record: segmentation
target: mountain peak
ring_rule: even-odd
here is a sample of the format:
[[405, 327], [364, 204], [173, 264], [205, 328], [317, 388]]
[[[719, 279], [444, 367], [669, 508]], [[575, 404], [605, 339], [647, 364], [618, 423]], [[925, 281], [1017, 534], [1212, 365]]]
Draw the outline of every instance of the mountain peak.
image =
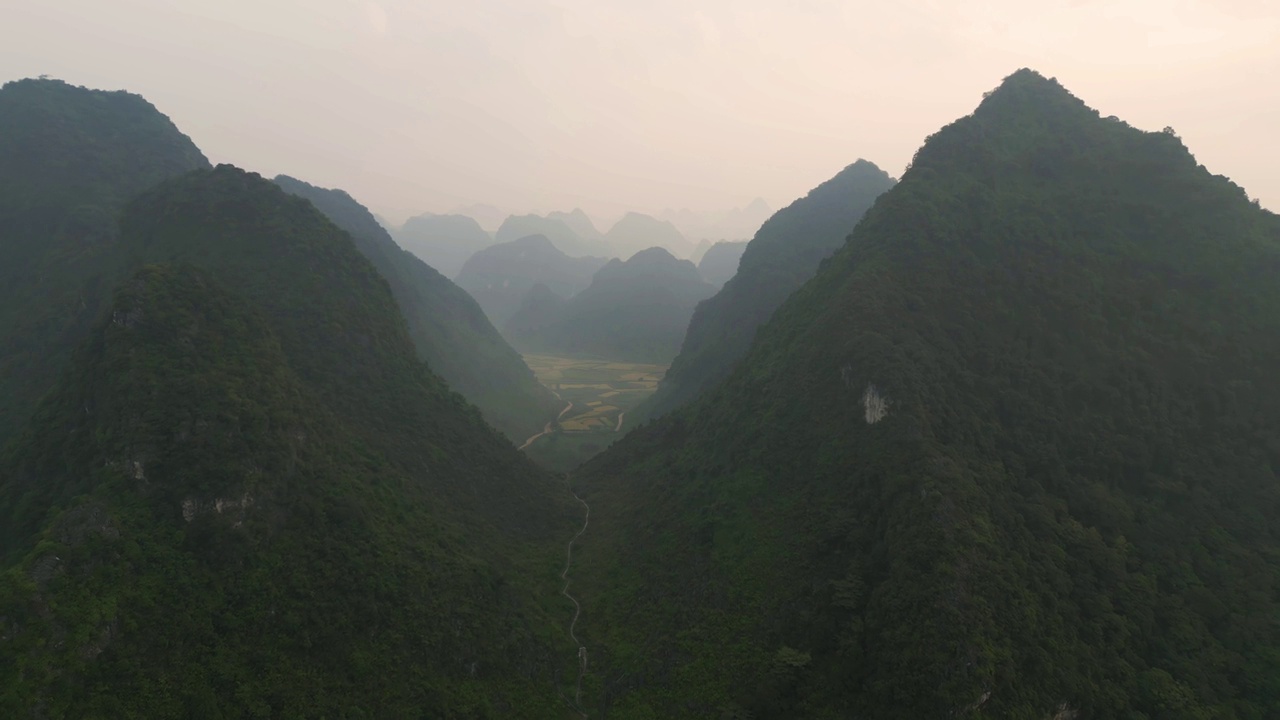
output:
[[975, 117], [1012, 119], [1020, 118], [1024, 121], [1031, 115], [1045, 116], [1050, 123], [1067, 122], [1098, 115], [1054, 78], [1047, 78], [1034, 70], [1023, 68], [1004, 78], [999, 86], [985, 94], [982, 101], [974, 113]]
[[816, 271], [821, 261], [838, 249], [876, 198], [895, 184], [892, 177], [867, 160], [857, 160], [764, 221], [740, 255], [725, 247], [732, 259], [722, 277], [727, 281], [719, 293], [694, 311], [680, 355], [676, 357], [654, 396], [636, 414], [642, 416], [659, 415], [692, 399], [727, 375], [740, 357], [746, 354], [757, 327], [767, 320], [777, 306]]
[[[573, 476], [597, 534], [574, 558], [587, 635], [615, 637], [619, 660], [596, 661], [596, 676], [764, 678], [784, 661], [802, 669], [781, 687], [728, 686], [717, 706], [755, 717], [1263, 717], [1275, 706], [1276, 691], [1252, 678], [1280, 676], [1276, 633], [1235, 624], [1280, 609], [1237, 579], [1246, 572], [1275, 579], [1276, 447], [1262, 451], [1262, 438], [1280, 437], [1280, 382], [1264, 358], [1280, 358], [1279, 226], [1231, 184], [1189, 161], [1173, 137], [1100, 118], [1054, 81], [1020, 70], [969, 115], [934, 134], [897, 187], [879, 197], [863, 222], [845, 224], [835, 254], [755, 332], [736, 369], [692, 406], [628, 435]], [[668, 716], [705, 698], [705, 684], [686, 694], [678, 681], [607, 696], [608, 702]], [[741, 290], [757, 305], [770, 284], [743, 285], [764, 258], [762, 238], [782, 229], [780, 212], [751, 243], [735, 278], [700, 311]], [[702, 330], [695, 314], [681, 356], [695, 358], [727, 346], [728, 329], [748, 326], [737, 315]], [[705, 633], [680, 666], [660, 655], [663, 639]], [[755, 658], [729, 659], [722, 648], [740, 638], [759, 638]], [[665, 378], [695, 379], [696, 365], [676, 359]], [[1246, 676], [1201, 659], [1216, 655], [1259, 674]], [[779, 234], [778, 250], [810, 232]], [[1168, 627], [1186, 635], [1177, 643], [1161, 642]], [[811, 207], [793, 221], [813, 222]]]
[[655, 246], [636, 252], [624, 264], [645, 265], [669, 264], [681, 262], [665, 248], [659, 246]]

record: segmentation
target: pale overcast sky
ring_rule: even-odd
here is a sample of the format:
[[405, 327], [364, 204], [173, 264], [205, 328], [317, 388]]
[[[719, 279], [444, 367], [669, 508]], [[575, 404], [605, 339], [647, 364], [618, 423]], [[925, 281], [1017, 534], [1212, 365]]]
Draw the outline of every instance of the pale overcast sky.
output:
[[1280, 3], [1276, 0], [705, 0], [0, 0], [0, 81], [45, 74], [92, 87], [140, 92], [167, 114], [216, 162], [229, 162], [269, 175], [284, 172], [321, 185], [341, 187], [391, 219], [483, 201], [517, 213], [581, 207], [608, 220], [628, 208], [649, 211], [682, 206], [708, 211], [728, 209], [760, 195], [777, 209], [861, 156], [898, 176], [926, 135], [967, 112], [1006, 75], [1024, 65], [1056, 78], [1092, 106], [1148, 130], [1172, 125], [1204, 165], [1235, 180], [1272, 210], [1280, 210]]

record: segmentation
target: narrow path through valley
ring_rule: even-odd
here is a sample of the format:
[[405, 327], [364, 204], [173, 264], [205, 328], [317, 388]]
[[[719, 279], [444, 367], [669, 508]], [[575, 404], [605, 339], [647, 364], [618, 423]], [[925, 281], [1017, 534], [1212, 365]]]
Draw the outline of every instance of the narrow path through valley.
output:
[[544, 427], [543, 431], [528, 438], [525, 443], [519, 446], [518, 450], [524, 450], [535, 441], [539, 438], [545, 435], [551, 434], [553, 431], [552, 427], [553, 423], [559, 421], [573, 406], [573, 402], [569, 402], [562, 410], [557, 417], [555, 421], [548, 422]]
[[625, 414], [625, 412], [621, 412], [618, 417], [617, 424], [615, 428], [615, 432], [620, 432]]
[[[586, 502], [570, 489], [571, 493], [578, 502], [582, 504], [586, 511], [583, 526], [573, 538], [568, 543], [566, 555], [566, 566], [561, 576], [564, 582], [561, 594], [573, 603], [575, 610], [568, 631], [569, 636], [578, 647], [579, 672], [575, 689], [575, 706], [580, 706], [581, 682], [587, 665], [587, 653], [586, 649], [577, 638], [575, 632], [576, 623], [580, 614], [580, 606], [577, 600], [568, 592], [571, 582], [568, 576], [571, 567], [573, 545], [587, 529], [589, 523], [590, 507]], [[583, 712], [583, 718], [588, 717]]]

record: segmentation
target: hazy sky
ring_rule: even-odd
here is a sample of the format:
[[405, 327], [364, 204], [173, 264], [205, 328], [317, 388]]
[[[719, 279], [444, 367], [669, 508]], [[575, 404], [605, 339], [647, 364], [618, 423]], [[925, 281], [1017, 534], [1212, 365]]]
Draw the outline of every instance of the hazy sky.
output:
[[1089, 104], [1147, 130], [1172, 125], [1202, 163], [1238, 182], [1273, 211], [1280, 206], [1280, 4], [1275, 0], [706, 0], [0, 0], [0, 80], [47, 74], [86, 86], [137, 91], [158, 106], [216, 162], [229, 162], [269, 175], [284, 172], [317, 184], [341, 187], [391, 219], [483, 201], [517, 213], [581, 207], [608, 220], [628, 208], [649, 211], [685, 206], [710, 212], [740, 205], [759, 195], [777, 209], [861, 156], [898, 176], [926, 135], [969, 111], [1006, 75], [1024, 65], [1055, 77]]

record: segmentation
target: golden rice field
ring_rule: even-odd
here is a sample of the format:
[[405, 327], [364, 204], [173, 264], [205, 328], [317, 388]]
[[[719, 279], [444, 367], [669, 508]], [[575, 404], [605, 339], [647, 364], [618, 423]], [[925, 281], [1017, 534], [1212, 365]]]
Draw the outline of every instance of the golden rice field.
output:
[[[527, 450], [537, 460], [541, 454], [548, 464], [559, 467], [571, 467], [595, 454], [619, 437], [626, 430], [625, 413], [653, 394], [668, 366], [530, 354], [523, 357], [540, 382], [573, 406], [554, 427], [554, 432], [535, 441]], [[619, 417], [624, 421], [619, 430]]]

